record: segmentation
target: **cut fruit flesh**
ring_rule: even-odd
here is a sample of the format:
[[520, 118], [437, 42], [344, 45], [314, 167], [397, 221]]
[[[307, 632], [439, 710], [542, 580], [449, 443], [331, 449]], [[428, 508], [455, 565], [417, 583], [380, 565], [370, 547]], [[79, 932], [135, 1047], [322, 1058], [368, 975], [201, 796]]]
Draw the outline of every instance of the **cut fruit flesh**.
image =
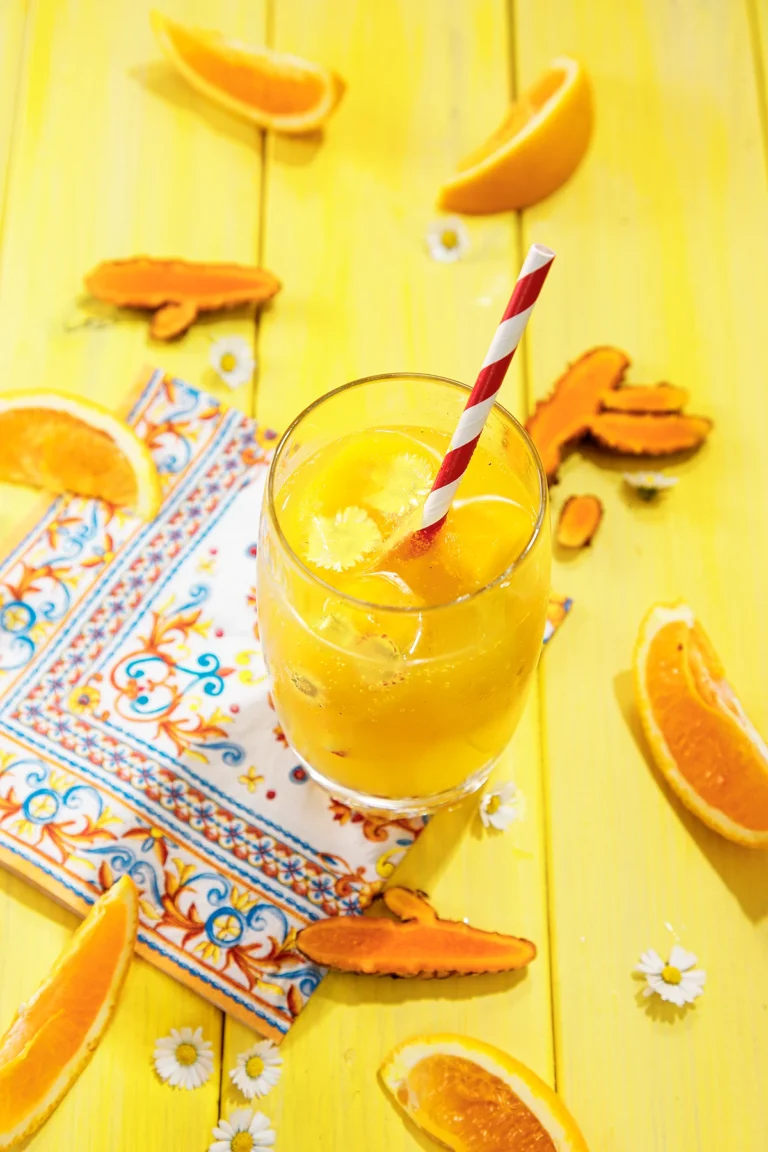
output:
[[748, 719], [709, 640], [689, 607], [656, 605], [645, 618], [640, 631], [634, 660], [636, 696], [642, 724], [657, 766], [683, 803], [718, 833], [746, 846], [768, 847], [768, 747]]
[[305, 133], [319, 128], [333, 110], [343, 94], [345, 86], [340, 77], [314, 62], [259, 46], [252, 46], [235, 39], [229, 39], [218, 32], [188, 27], [153, 11], [151, 17], [153, 29], [162, 50], [189, 83], [209, 97], [236, 113], [261, 126], [289, 133]]
[[147, 445], [130, 428], [111, 413], [90, 401], [56, 392], [29, 392], [0, 395], [0, 480], [28, 485], [59, 493], [69, 492], [102, 499], [116, 506], [127, 506], [147, 520], [156, 514], [162, 496], [158, 474]]
[[29, 1001], [22, 1005], [10, 1028], [0, 1042], [0, 1152], [4, 1152], [36, 1131], [70, 1088], [95, 1049], [111, 1017], [131, 961], [138, 924], [138, 896], [132, 881], [125, 876], [96, 903], [53, 969]]
[[557, 1095], [525, 1065], [490, 1045], [458, 1035], [440, 1034], [418, 1037], [396, 1048], [381, 1068], [382, 1080], [398, 1104], [423, 1131], [455, 1152], [588, 1152], [582, 1134]]
[[474, 214], [484, 214], [523, 208], [541, 200], [561, 186], [576, 169], [585, 151], [591, 134], [593, 118], [591, 91], [584, 69], [571, 57], [557, 57], [534, 84], [509, 110], [498, 129], [481, 145], [460, 162], [457, 174], [445, 183], [440, 192], [438, 204], [443, 210]]

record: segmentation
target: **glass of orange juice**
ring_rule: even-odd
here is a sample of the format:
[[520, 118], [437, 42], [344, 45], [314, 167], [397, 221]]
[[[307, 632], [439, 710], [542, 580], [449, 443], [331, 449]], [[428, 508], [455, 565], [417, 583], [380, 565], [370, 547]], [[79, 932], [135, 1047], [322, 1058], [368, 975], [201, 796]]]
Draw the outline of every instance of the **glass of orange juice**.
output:
[[366, 378], [343, 386], [308, 407], [287, 430], [276, 451], [267, 482], [258, 553], [258, 608], [260, 633], [276, 710], [290, 746], [313, 778], [350, 806], [396, 815], [423, 814], [455, 801], [482, 786], [518, 723], [541, 648], [550, 583], [550, 543], [547, 483], [537, 452], [522, 426], [501, 405], [494, 406], [444, 525], [426, 550], [414, 548], [411, 534], [470, 391], [458, 382], [436, 376], [393, 374]]

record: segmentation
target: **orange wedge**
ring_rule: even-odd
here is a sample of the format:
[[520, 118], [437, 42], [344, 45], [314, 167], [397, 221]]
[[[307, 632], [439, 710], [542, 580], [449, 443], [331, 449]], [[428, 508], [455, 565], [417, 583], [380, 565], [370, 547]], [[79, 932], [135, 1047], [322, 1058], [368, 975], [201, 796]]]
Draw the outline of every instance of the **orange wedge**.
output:
[[584, 154], [592, 131], [593, 117], [592, 96], [586, 72], [576, 60], [565, 56], [554, 59], [532, 87], [511, 106], [502, 124], [483, 144], [460, 163], [458, 173], [441, 187], [438, 204], [441, 209], [470, 214], [484, 214], [524, 208], [540, 201], [560, 187], [573, 173]]
[[4, 1152], [36, 1131], [57, 1106], [86, 1065], [110, 1021], [132, 957], [138, 925], [138, 898], [135, 885], [125, 876], [98, 900], [43, 984], [21, 1008], [7, 1033], [0, 1041], [0, 1152]]
[[211, 99], [261, 127], [292, 134], [307, 133], [320, 127], [335, 108], [345, 89], [344, 81], [330, 70], [310, 61], [260, 46], [250, 46], [216, 32], [193, 28], [180, 24], [157, 12], [152, 12], [151, 23], [158, 43], [165, 55], [191, 85]]
[[722, 835], [745, 846], [768, 847], [768, 747], [748, 719], [709, 640], [689, 607], [678, 604], [670, 606], [658, 605], [652, 608], [641, 625], [634, 660], [636, 698], [643, 727], [657, 766], [680, 800], [705, 823]]
[[56, 392], [29, 392], [0, 395], [0, 481], [24, 484], [58, 493], [69, 492], [102, 499], [116, 506], [125, 506], [147, 520], [157, 513], [161, 497], [159, 477], [148, 448], [133, 430], [111, 413], [90, 401]]
[[529, 1068], [493, 1046], [455, 1034], [437, 1034], [417, 1037], [397, 1047], [382, 1065], [379, 1075], [397, 1103], [420, 1129], [454, 1152], [512, 1152], [516, 1149], [534, 1152], [588, 1152], [583, 1136], [558, 1096]]

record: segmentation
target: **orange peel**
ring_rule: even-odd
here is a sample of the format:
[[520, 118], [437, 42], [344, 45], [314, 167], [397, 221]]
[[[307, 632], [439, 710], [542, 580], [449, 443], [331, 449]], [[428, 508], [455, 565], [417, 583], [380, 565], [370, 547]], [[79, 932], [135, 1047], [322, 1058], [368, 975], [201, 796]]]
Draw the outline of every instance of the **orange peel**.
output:
[[642, 725], [657, 768], [684, 805], [715, 831], [741, 845], [768, 848], [768, 747], [748, 718], [706, 634], [687, 604], [654, 605], [641, 625], [634, 656], [635, 695]]
[[510, 1152], [514, 1149], [529, 1149], [538, 1152], [589, 1152], [583, 1135], [558, 1095], [527, 1066], [491, 1045], [456, 1034], [419, 1035], [394, 1049], [380, 1068], [380, 1078], [398, 1106], [425, 1133], [454, 1152]]
[[573, 173], [584, 155], [592, 132], [593, 110], [591, 90], [586, 71], [577, 60], [563, 55], [554, 59], [531, 88], [512, 104], [501, 125], [484, 143], [461, 162], [457, 174], [441, 187], [438, 203], [442, 210], [471, 214], [483, 214], [522, 209], [540, 201], [560, 187]]
[[131, 879], [125, 876], [97, 901], [44, 982], [20, 1010], [0, 1043], [0, 1152], [5, 1152], [33, 1134], [57, 1106], [87, 1064], [110, 1021], [130, 965], [138, 927], [138, 893]]

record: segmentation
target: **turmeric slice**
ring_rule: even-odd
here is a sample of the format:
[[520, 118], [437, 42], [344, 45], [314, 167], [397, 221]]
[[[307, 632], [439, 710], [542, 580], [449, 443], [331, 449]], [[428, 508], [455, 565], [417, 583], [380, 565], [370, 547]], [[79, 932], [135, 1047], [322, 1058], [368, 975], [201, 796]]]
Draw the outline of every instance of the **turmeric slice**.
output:
[[556, 534], [557, 544], [569, 549], [580, 549], [590, 544], [601, 522], [604, 511], [601, 501], [594, 495], [572, 496], [565, 503], [561, 511]]
[[384, 904], [401, 922], [384, 917], [342, 916], [312, 923], [297, 935], [297, 949], [308, 959], [322, 966], [359, 974], [425, 978], [503, 972], [526, 967], [536, 956], [536, 946], [527, 940], [476, 929], [464, 923], [440, 919], [424, 895], [402, 888], [390, 888], [383, 893]]
[[180, 259], [156, 259], [149, 256], [102, 262], [85, 276], [85, 287], [93, 297], [114, 305], [149, 309], [155, 311], [150, 332], [156, 339], [171, 339], [184, 333], [195, 320], [198, 312], [219, 310], [251, 303], [262, 303], [276, 294], [281, 286], [279, 280], [269, 271], [255, 267], [234, 264], [193, 262]]
[[565, 446], [582, 438], [588, 432], [590, 419], [599, 412], [606, 394], [616, 388], [624, 377], [630, 362], [624, 351], [608, 346], [601, 346], [588, 351], [570, 366], [557, 382], [549, 397], [539, 403], [525, 425], [541, 456], [548, 479], [555, 480]]
[[663, 382], [654, 385], [623, 387], [606, 392], [602, 398], [602, 406], [604, 410], [636, 413], [649, 413], [663, 414], [680, 412], [689, 400], [688, 390]]
[[589, 433], [602, 447], [618, 453], [653, 456], [662, 456], [699, 447], [707, 437], [712, 427], [712, 421], [703, 417], [681, 414], [657, 415], [604, 412], [593, 417], [589, 424]]

